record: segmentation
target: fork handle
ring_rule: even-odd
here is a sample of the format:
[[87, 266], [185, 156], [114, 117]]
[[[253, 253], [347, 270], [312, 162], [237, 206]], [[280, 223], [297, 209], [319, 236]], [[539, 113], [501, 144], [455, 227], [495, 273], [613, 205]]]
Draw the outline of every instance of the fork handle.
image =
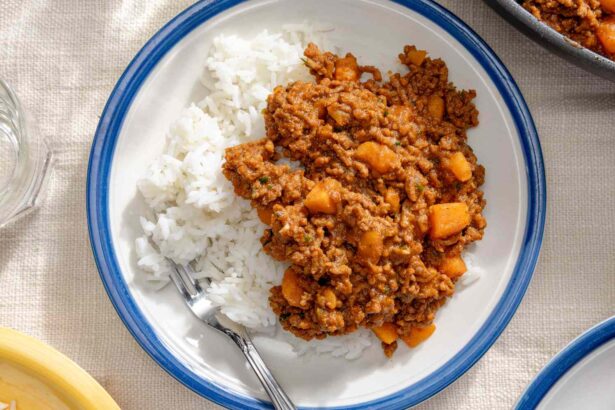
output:
[[247, 331], [242, 331], [241, 335], [232, 331], [226, 332], [242, 351], [248, 362], [263, 386], [271, 400], [274, 408], [277, 410], [296, 410], [296, 407], [280, 386], [264, 362], [253, 343]]

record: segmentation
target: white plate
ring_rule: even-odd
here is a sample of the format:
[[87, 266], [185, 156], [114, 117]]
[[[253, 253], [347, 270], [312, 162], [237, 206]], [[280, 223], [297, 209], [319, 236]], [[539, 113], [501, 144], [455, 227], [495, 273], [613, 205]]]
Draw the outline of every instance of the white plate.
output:
[[528, 387], [517, 403], [516, 409], [563, 410], [589, 409], [596, 410], [615, 410], [615, 316], [588, 330], [574, 340], [551, 360], [536, 377]]
[[92, 246], [105, 287], [120, 316], [143, 348], [172, 375], [198, 393], [230, 408], [267, 407], [266, 396], [232, 344], [191, 317], [173, 288], [154, 293], [141, 283], [133, 244], [140, 231], [138, 217], [146, 208], [135, 186], [150, 162], [162, 152], [169, 125], [190, 102], [204, 95], [198, 80], [212, 37], [223, 32], [247, 36], [266, 28], [273, 31], [290, 22], [315, 22], [336, 28], [328, 36], [330, 42], [344, 51], [350, 50], [365, 64], [392, 67], [404, 44], [412, 43], [447, 61], [451, 79], [458, 87], [477, 89], [481, 124], [469, 132], [469, 142], [488, 173], [484, 189], [488, 203], [484, 214], [489, 224], [484, 239], [470, 250], [476, 265], [486, 272], [480, 280], [456, 294], [437, 315], [438, 330], [431, 339], [415, 350], [400, 348], [391, 361], [376, 346], [356, 361], [317, 357], [297, 358], [286, 345], [274, 339], [258, 338], [256, 344], [274, 373], [297, 404], [308, 407], [375, 408], [406, 408], [434, 395], [464, 373], [489, 348], [514, 314], [532, 275], [542, 239], [546, 197], [542, 155], [533, 122], [520, 93], [506, 69], [484, 42], [456, 17], [430, 1], [342, 0], [259, 0], [247, 2], [230, 0], [198, 3], [171, 21], [146, 44], [124, 73], [108, 101], [93, 143], [88, 174], [88, 213]]

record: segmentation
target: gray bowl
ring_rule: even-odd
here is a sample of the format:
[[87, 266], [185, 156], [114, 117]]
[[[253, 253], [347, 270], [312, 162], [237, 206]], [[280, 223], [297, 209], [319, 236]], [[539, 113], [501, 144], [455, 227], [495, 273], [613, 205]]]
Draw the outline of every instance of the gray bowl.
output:
[[603, 56], [581, 46], [538, 20], [520, 5], [521, 0], [484, 0], [494, 9], [510, 23], [530, 38], [542, 46], [549, 49], [559, 56], [588, 71], [598, 75], [615, 83], [615, 62]]

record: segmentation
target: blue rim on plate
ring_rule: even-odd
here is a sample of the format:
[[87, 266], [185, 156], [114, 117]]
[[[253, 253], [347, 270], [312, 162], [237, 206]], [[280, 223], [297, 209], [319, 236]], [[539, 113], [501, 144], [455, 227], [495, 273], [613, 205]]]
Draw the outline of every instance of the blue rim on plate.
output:
[[562, 377], [575, 365], [596, 349], [608, 342], [615, 339], [615, 316], [614, 316], [592, 327], [572, 341], [547, 364], [538, 374], [533, 380], [524, 392], [517, 403], [514, 409], [521, 410], [535, 409], [556, 383]]
[[[110, 232], [108, 194], [110, 173], [115, 146], [125, 116], [136, 94], [153, 68], [170, 49], [192, 30], [214, 16], [244, 1], [242, 0], [204, 0], [188, 8], [168, 23], [149, 40], [128, 66], [112, 92], [103, 112], [93, 141], [88, 168], [86, 195], [89, 233], [94, 256], [103, 284], [118, 314], [141, 347], [168, 373], [196, 393], [228, 408], [272, 408], [269, 402], [238, 394], [201, 378], [171, 354], [146, 320], [131, 294], [119, 268]], [[364, 403], [342, 407], [346, 409], [388, 408], [405, 408], [418, 404], [439, 392], [465, 373], [492, 345], [511, 319], [523, 297], [531, 279], [538, 257], [542, 240], [546, 213], [546, 186], [543, 159], [536, 129], [527, 105], [511, 75], [489, 46], [470, 28], [452, 13], [430, 0], [393, 0], [420, 14], [444, 29], [466, 48], [481, 65], [493, 81], [511, 113], [520, 139], [528, 182], [528, 209], [523, 241], [513, 274], [501, 298], [484, 324], [467, 345], [445, 364], [422, 380], [396, 393]]]

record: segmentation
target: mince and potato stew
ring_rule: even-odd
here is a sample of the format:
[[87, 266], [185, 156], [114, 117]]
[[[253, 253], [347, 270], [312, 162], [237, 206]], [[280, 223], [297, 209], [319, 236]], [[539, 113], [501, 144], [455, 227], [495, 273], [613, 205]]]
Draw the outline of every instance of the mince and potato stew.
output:
[[482, 213], [485, 203], [481, 189], [485, 172], [468, 145], [466, 131], [478, 124], [478, 112], [473, 103], [475, 91], [458, 90], [448, 80], [448, 68], [442, 60], [429, 58], [426, 52], [407, 45], [398, 59], [407, 67], [406, 73], [390, 73], [384, 82], [379, 70], [371, 66], [360, 66], [352, 54], [340, 57], [310, 44], [305, 51], [305, 64], [315, 78], [315, 83], [297, 82], [275, 88], [264, 111], [266, 138], [227, 149], [223, 173], [233, 184], [236, 194], [249, 200], [263, 222], [268, 225], [261, 239], [265, 252], [275, 259], [290, 262], [281, 284], [270, 289], [270, 304], [285, 329], [306, 340], [346, 334], [363, 327], [372, 329], [381, 341], [385, 354], [391, 357], [400, 339], [413, 348], [436, 330], [433, 323], [436, 312], [454, 292], [456, 282], [467, 269], [460, 255], [468, 243], [482, 239], [486, 223]]
[[539, 19], [560, 33], [568, 37], [582, 46], [609, 58], [615, 61], [615, 0], [523, 0], [523, 7]]

